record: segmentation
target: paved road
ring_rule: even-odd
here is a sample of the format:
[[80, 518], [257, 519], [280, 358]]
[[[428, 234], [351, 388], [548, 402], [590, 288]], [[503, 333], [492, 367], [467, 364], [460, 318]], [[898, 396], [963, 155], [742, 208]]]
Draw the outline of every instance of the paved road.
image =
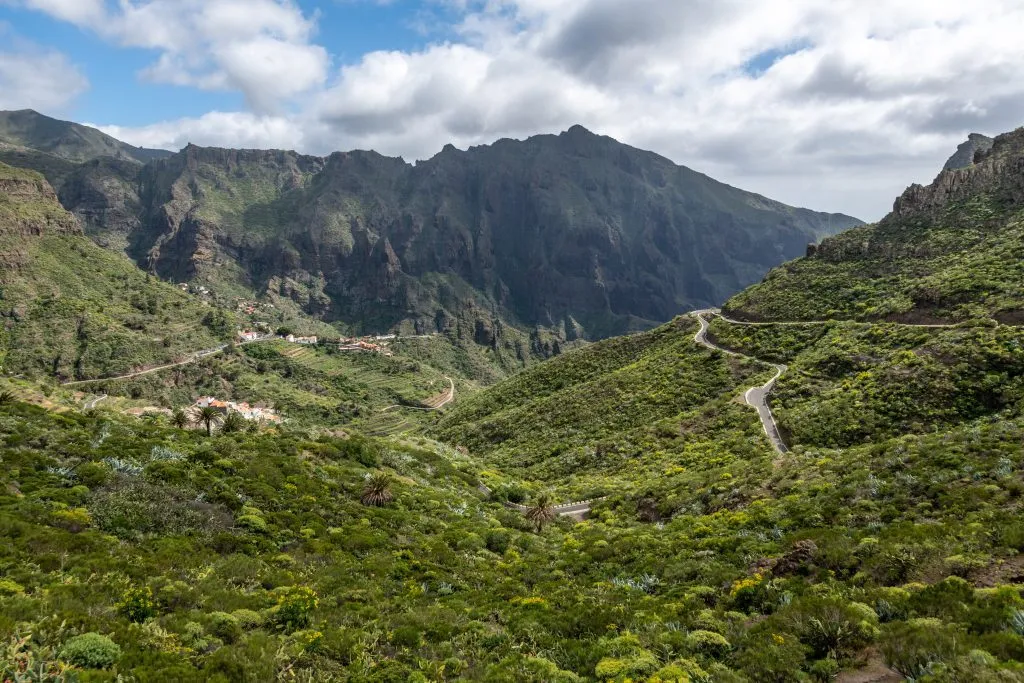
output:
[[[228, 348], [229, 344], [224, 344], [217, 347], [194, 352], [185, 359], [179, 362], [163, 365], [123, 375], [95, 379], [64, 382], [60, 386], [77, 386], [109, 381], [113, 381], [138, 377], [189, 364], [201, 359], [220, 353]], [[237, 346], [243, 346], [273, 339], [273, 335], [235, 344]]]
[[[775, 376], [762, 386], [749, 388], [744, 395], [745, 402], [756, 409], [766, 435], [774, 449], [781, 455], [790, 451], [782, 438], [776, 422], [767, 402], [767, 398], [777, 381], [787, 370], [787, 366], [769, 363], [753, 357], [753, 360], [770, 365], [776, 370]], [[706, 309], [693, 312], [694, 316], [699, 320], [700, 328], [694, 338], [695, 342], [707, 348], [738, 357], [749, 357], [715, 345], [707, 339], [709, 325], [705, 316], [711, 314], [718, 314], [714, 309]]]
[[438, 411], [446, 405], [454, 400], [455, 396], [455, 385], [451, 378], [446, 376], [445, 378], [449, 383], [450, 387], [445, 398], [437, 406], [431, 407], [424, 407], [404, 405], [398, 404], [386, 407], [380, 412], [387, 412], [395, 409], [404, 408], [423, 411]]
[[[596, 499], [567, 503], [554, 506], [556, 513], [560, 516], [569, 516], [582, 521], [592, 508], [592, 504], [605, 498]], [[503, 506], [521, 512], [525, 512], [530, 507], [506, 501]], [[492, 490], [484, 484], [480, 483], [477, 488], [482, 493], [487, 496], [492, 495]]]
[[103, 394], [103, 395], [90, 399], [85, 402], [83, 406], [84, 410], [90, 410], [95, 409], [98, 404], [99, 403], [107, 399], [109, 395]]

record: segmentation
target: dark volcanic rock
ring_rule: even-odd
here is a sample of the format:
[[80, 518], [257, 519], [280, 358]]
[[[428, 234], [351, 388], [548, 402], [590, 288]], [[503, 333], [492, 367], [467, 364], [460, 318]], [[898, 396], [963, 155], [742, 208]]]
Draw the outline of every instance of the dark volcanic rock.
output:
[[[566, 337], [601, 337], [650, 326], [691, 308], [716, 304], [765, 273], [771, 266], [804, 253], [806, 245], [826, 232], [860, 223], [855, 219], [798, 209], [724, 185], [652, 153], [641, 151], [577, 127], [565, 133], [460, 150], [449, 146], [432, 159], [412, 165], [371, 152], [336, 153], [323, 160], [287, 152], [189, 148], [171, 158], [149, 165], [141, 174], [142, 224], [132, 235], [132, 252], [140, 263], [171, 279], [217, 278], [217, 263], [232, 262], [249, 277], [245, 284], [261, 291], [272, 278], [318, 279], [331, 303], [326, 317], [382, 328], [410, 319], [418, 330], [467, 315], [490, 325], [492, 317], [467, 312], [494, 309], [500, 318], [525, 327], [565, 328]], [[492, 343], [491, 335], [471, 327], [470, 335]]]
[[966, 141], [959, 146], [957, 150], [945, 164], [944, 170], [952, 170], [964, 168], [972, 165], [993, 147], [994, 140], [984, 135], [976, 133], [971, 133]]

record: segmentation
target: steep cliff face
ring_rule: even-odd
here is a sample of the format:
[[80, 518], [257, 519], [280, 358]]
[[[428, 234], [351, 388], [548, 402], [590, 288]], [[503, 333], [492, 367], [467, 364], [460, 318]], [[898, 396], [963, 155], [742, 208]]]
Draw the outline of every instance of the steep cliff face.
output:
[[631, 148], [577, 127], [558, 136], [538, 136], [522, 142], [507, 140], [462, 152], [449, 146], [432, 159], [412, 165], [371, 152], [337, 153], [323, 160], [285, 152], [219, 150], [191, 147], [169, 159], [148, 165], [140, 176], [143, 224], [132, 233], [130, 251], [139, 263], [168, 278], [225, 281], [264, 292], [269, 286], [302, 302], [311, 313], [377, 329], [408, 323], [416, 329], [436, 329], [439, 320], [477, 317], [488, 327], [499, 318], [527, 327], [561, 328], [570, 336], [601, 337], [654, 324], [693, 307], [714, 304], [763, 275], [771, 265], [797, 255], [830, 226], [834, 231], [859, 223], [853, 218], [793, 208], [722, 184], [651, 153]]
[[957, 320], [985, 316], [1009, 321], [1024, 320], [1024, 293], [1019, 285], [1024, 279], [1024, 128], [996, 137], [990, 150], [976, 152], [971, 166], [943, 170], [929, 186], [911, 185], [895, 202], [893, 211], [876, 225], [862, 226], [823, 241], [810, 256], [774, 270], [765, 281], [729, 301], [727, 307], [734, 315], [760, 319], [799, 317], [814, 319], [830, 317], [916, 321]]
[[61, 206], [53, 189], [41, 174], [16, 168], [0, 163], [0, 236], [14, 238], [47, 235], [81, 235], [81, 226], [75, 218]]
[[1015, 131], [998, 136], [987, 151], [979, 148], [971, 165], [960, 168], [944, 169], [929, 186], [912, 185], [896, 200], [893, 211], [883, 222], [895, 223], [910, 220], [935, 220], [946, 207], [984, 194], [1008, 208], [1024, 204], [1024, 128]]

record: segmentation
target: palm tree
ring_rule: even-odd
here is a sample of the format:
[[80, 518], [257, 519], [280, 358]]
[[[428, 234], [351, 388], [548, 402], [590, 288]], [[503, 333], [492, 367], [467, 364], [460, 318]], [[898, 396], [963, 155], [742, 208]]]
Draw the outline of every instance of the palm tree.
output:
[[8, 405], [14, 402], [16, 397], [12, 392], [8, 391], [0, 392], [0, 406]]
[[524, 515], [529, 520], [536, 526], [537, 533], [541, 533], [544, 525], [554, 520], [556, 516], [553, 502], [550, 494], [544, 493], [540, 493], [536, 498], [533, 505], [525, 510]]
[[171, 423], [175, 428], [183, 429], [187, 427], [190, 422], [190, 419], [188, 415], [184, 410], [178, 409], [171, 415]]
[[390, 487], [392, 482], [390, 476], [382, 472], [378, 472], [367, 477], [364, 490], [361, 496], [361, 501], [364, 505], [378, 507], [383, 507], [393, 500], [393, 495]]
[[204, 424], [206, 428], [208, 436], [212, 436], [212, 427], [222, 421], [223, 416], [217, 409], [210, 406], [203, 406], [195, 409], [192, 416], [194, 421], [199, 424]]
[[246, 420], [238, 412], [230, 412], [223, 420], [221, 427], [221, 431], [225, 433], [230, 433], [239, 432], [245, 429], [246, 425]]

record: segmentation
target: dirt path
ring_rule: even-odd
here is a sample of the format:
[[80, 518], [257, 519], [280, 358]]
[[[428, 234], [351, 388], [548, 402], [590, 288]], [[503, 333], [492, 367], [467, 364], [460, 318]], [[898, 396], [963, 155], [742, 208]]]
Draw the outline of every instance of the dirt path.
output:
[[[174, 363], [157, 366], [127, 374], [103, 378], [73, 381], [61, 383], [61, 386], [79, 386], [102, 382], [130, 379], [189, 364], [201, 359], [220, 353], [229, 347], [227, 343], [214, 348], [193, 352], [184, 360]], [[236, 346], [243, 346], [273, 339], [272, 335], [236, 344]]]
[[439, 411], [455, 399], [455, 383], [451, 377], [444, 377], [449, 383], [449, 390], [445, 392], [444, 397], [440, 402], [435, 405], [429, 405], [429, 407], [420, 407], [420, 405], [402, 405], [400, 404], [390, 405], [380, 412], [385, 413], [400, 408], [405, 408], [414, 411]]

